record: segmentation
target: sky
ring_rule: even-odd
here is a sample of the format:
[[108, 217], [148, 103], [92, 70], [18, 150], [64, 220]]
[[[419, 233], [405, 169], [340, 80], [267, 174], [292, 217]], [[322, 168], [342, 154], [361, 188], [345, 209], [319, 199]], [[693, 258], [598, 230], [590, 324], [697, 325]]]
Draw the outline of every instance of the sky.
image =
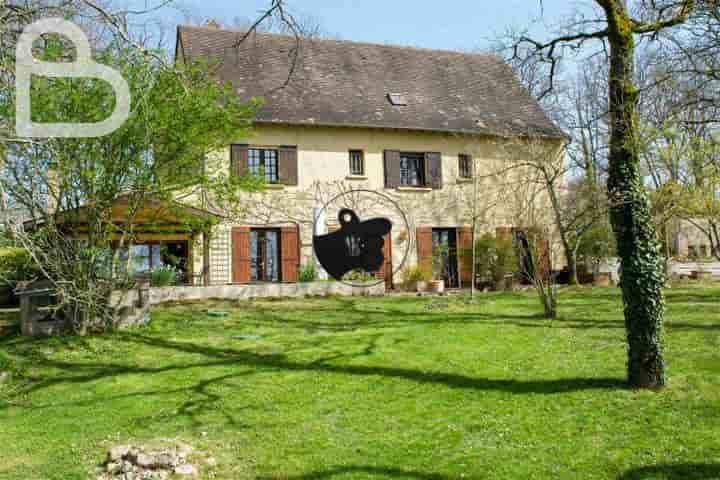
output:
[[[374, 43], [383, 43], [439, 49], [462, 50], [481, 50], [488, 49], [493, 39], [511, 25], [526, 27], [533, 24], [531, 32], [537, 36], [549, 35], [551, 25], [558, 20], [571, 14], [578, 9], [588, 11], [594, 0], [543, 0], [543, 10], [538, 0], [286, 0], [292, 10], [317, 19], [323, 31], [335, 38]], [[253, 19], [270, 4], [270, 0], [184, 0], [183, 4], [196, 23], [212, 17], [224, 24], [231, 23], [234, 18]]]

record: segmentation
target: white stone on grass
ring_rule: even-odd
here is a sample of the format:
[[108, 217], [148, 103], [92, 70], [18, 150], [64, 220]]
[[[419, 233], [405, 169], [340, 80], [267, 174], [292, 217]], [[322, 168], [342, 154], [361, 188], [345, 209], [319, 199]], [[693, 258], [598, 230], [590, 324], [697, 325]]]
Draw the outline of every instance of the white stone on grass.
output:
[[124, 458], [130, 451], [131, 447], [126, 445], [120, 445], [112, 448], [108, 453], [108, 459], [107, 457], [108, 462], [112, 462], [117, 463], [121, 462]]
[[195, 475], [197, 474], [197, 470], [193, 465], [187, 464], [183, 464], [175, 468], [174, 473], [178, 475], [185, 475], [183, 476]]

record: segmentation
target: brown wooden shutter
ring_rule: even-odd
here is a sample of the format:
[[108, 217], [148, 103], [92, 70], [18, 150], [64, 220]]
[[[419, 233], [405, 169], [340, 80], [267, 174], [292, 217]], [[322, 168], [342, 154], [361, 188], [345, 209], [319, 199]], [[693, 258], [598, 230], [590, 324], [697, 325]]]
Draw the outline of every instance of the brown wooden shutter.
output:
[[400, 151], [385, 150], [384, 152], [385, 188], [398, 188], [401, 184], [400, 161]]
[[231, 175], [241, 177], [247, 175], [248, 169], [248, 151], [249, 147], [246, 145], [231, 145]]
[[513, 231], [512, 227], [497, 227], [496, 230], [496, 237], [501, 238], [510, 238], [512, 235]]
[[418, 266], [426, 269], [431, 272], [433, 265], [433, 252], [432, 231], [432, 227], [418, 227], [416, 233]]
[[457, 229], [457, 242], [459, 266], [460, 273], [461, 287], [470, 287], [472, 282], [472, 227], [461, 227]]
[[390, 233], [383, 237], [384, 242], [383, 247], [384, 262], [380, 270], [376, 273], [376, 278], [385, 280], [385, 284], [386, 290], [390, 290], [394, 287], [393, 276], [392, 246], [392, 238]]
[[434, 152], [425, 152], [426, 185], [434, 189], [441, 189], [443, 185], [442, 168], [442, 157], [440, 153]]
[[299, 279], [300, 253], [300, 249], [299, 226], [285, 227], [281, 228], [281, 255], [282, 267], [281, 271], [283, 283], [296, 283]]
[[232, 281], [236, 284], [245, 284], [250, 282], [251, 278], [251, 271], [250, 267], [251, 263], [250, 252], [250, 229], [247, 227], [236, 227], [232, 229]]
[[278, 148], [278, 175], [280, 183], [286, 185], [298, 185], [298, 161], [297, 148], [295, 147], [286, 146]]

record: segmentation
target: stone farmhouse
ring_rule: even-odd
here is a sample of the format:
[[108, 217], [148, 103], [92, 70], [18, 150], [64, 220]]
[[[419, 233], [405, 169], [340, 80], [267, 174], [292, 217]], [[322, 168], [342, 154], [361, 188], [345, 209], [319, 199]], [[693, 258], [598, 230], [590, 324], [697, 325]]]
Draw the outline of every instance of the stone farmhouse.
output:
[[[391, 218], [395, 227], [384, 243], [386, 263], [378, 274], [390, 288], [399, 281], [399, 270], [420, 264], [430, 266], [439, 247], [444, 247], [442, 275], [450, 288], [470, 285], [471, 271], [461, 252], [472, 244], [472, 212], [481, 217], [479, 231], [509, 231], [537, 221], [527, 218], [527, 210], [541, 216], [549, 213], [543, 196], [523, 189], [520, 196], [489, 173], [528, 154], [533, 141], [558, 158], [566, 139], [500, 58], [490, 55], [319, 39], [301, 39], [269, 33], [253, 33], [236, 47], [243, 32], [211, 27], [179, 26], [177, 35], [176, 62], [202, 61], [212, 65], [218, 80], [228, 82], [243, 99], [263, 99], [251, 133], [206, 158], [206, 168], [234, 175], [261, 175], [267, 184], [264, 192], [249, 194], [243, 205], [221, 205], [213, 198], [195, 198], [197, 208], [219, 214], [223, 219], [210, 235], [192, 237], [148, 232], [133, 248], [133, 256], [148, 258], [144, 264], [149, 270], [163, 262], [161, 250], [188, 257], [188, 277], [194, 284], [219, 285], [264, 282], [297, 283], [300, 266], [313, 262], [313, 234], [338, 228], [336, 213], [324, 203], [335, 196], [358, 190], [377, 192], [381, 201], [363, 211]], [[522, 217], [517, 213], [519, 204], [529, 205]], [[480, 200], [473, 211], [470, 195]]]

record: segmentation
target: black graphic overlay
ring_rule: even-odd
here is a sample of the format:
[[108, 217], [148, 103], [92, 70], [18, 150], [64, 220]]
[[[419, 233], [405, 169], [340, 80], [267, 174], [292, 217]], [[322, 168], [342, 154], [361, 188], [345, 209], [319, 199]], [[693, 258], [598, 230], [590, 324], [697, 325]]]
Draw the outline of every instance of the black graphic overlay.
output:
[[381, 268], [385, 260], [383, 253], [384, 236], [391, 232], [392, 224], [387, 218], [376, 218], [361, 222], [356, 213], [349, 209], [341, 209], [338, 217], [341, 227], [338, 231], [326, 235], [314, 237], [314, 249], [318, 260], [328, 274], [337, 280], [342, 280], [347, 273], [356, 270], [362, 270], [368, 273], [375, 273]]
[[386, 288], [392, 288], [395, 276], [404, 268], [413, 240], [412, 231], [404, 211], [394, 199], [383, 193], [366, 189], [349, 189], [336, 194], [323, 203], [322, 207], [314, 210], [313, 235], [313, 249], [318, 268], [322, 269], [321, 278], [331, 278], [350, 286], [362, 288], [385, 283]]

